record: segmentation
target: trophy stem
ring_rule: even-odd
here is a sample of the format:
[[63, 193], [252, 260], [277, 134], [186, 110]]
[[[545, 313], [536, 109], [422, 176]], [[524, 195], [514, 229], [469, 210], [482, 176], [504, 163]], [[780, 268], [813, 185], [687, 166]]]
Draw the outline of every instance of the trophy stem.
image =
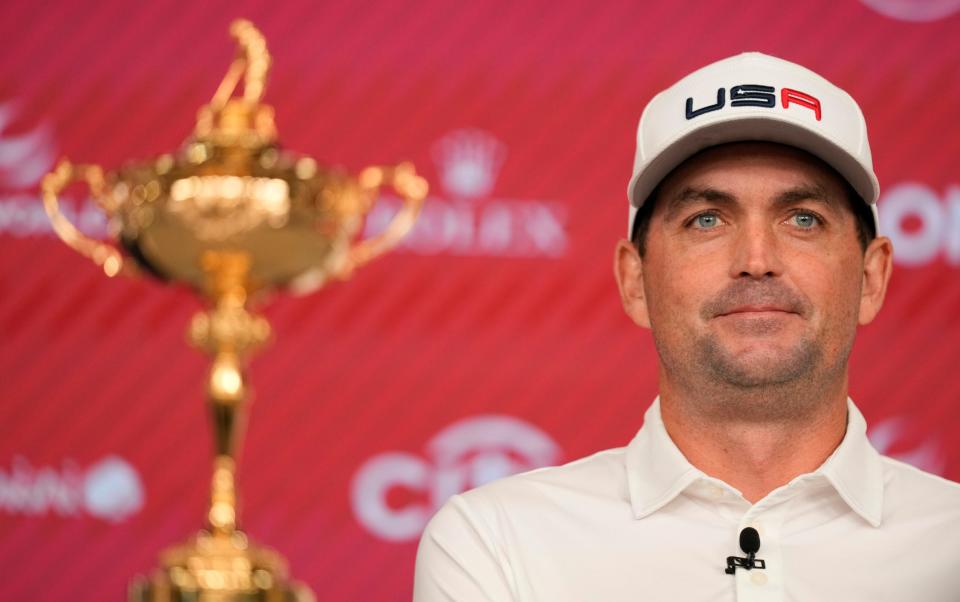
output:
[[270, 327], [264, 318], [251, 314], [246, 307], [249, 292], [254, 286], [249, 282], [250, 258], [245, 252], [229, 251], [208, 251], [201, 257], [201, 265], [206, 275], [207, 295], [213, 302], [212, 308], [195, 316], [188, 332], [193, 343], [214, 357], [208, 379], [207, 394], [210, 411], [215, 455], [211, 483], [210, 507], [207, 515], [212, 535], [230, 537], [237, 529], [237, 497], [235, 480], [237, 452], [244, 425], [244, 411], [249, 394], [243, 365], [247, 357], [269, 337]]
[[251, 543], [237, 525], [236, 461], [249, 394], [244, 369], [245, 360], [270, 337], [270, 327], [266, 320], [247, 311], [248, 296], [257, 287], [250, 280], [251, 257], [243, 251], [208, 250], [200, 258], [205, 277], [205, 293], [212, 307], [193, 316], [188, 333], [191, 342], [213, 357], [207, 384], [207, 396], [213, 430], [214, 458], [208, 519], [209, 530], [201, 531], [185, 544], [165, 550], [161, 556], [162, 568], [150, 579], [139, 579], [131, 585], [130, 600], [134, 602], [237, 602], [251, 600], [286, 602], [315, 602], [312, 593], [306, 586], [289, 581], [286, 563], [278, 553]]

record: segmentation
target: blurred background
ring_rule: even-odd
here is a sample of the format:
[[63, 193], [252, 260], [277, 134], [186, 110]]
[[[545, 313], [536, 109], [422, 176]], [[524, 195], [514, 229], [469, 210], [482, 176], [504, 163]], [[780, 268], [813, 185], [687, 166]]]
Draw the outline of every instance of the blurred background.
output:
[[[960, 0], [811, 0], [803, 3], [513, 1], [460, 3], [436, 1], [300, 2], [34, 2], [6, 0], [0, 12], [0, 329], [0, 600], [122, 600], [129, 578], [152, 569], [161, 548], [180, 542], [202, 525], [212, 453], [202, 389], [209, 360], [184, 342], [188, 319], [201, 307], [189, 291], [148, 281], [110, 279], [54, 237], [39, 202], [38, 181], [59, 157], [116, 167], [177, 149], [192, 131], [197, 109], [211, 97], [235, 52], [227, 27], [235, 17], [248, 17], [264, 32], [274, 59], [265, 99], [274, 106], [284, 147], [351, 169], [412, 159], [433, 187], [417, 228], [399, 250], [314, 295], [278, 298], [262, 308], [274, 327], [274, 341], [251, 362], [254, 395], [240, 469], [242, 524], [251, 537], [284, 553], [294, 574], [326, 600], [408, 600], [418, 536], [429, 517], [450, 494], [519, 470], [562, 462], [630, 441], [657, 389], [653, 341], [622, 314], [611, 271], [614, 244], [626, 231], [626, 190], [639, 112], [653, 94], [695, 68], [740, 51], [759, 50], [804, 64], [851, 92], [865, 110], [882, 190], [882, 231], [895, 241], [896, 269], [884, 312], [861, 332], [853, 356], [851, 393], [867, 417], [878, 449], [953, 480], [960, 479], [960, 107]], [[102, 237], [106, 221], [80, 192], [66, 200], [67, 210], [85, 232]], [[367, 220], [368, 233], [382, 227], [395, 203], [389, 197]]]

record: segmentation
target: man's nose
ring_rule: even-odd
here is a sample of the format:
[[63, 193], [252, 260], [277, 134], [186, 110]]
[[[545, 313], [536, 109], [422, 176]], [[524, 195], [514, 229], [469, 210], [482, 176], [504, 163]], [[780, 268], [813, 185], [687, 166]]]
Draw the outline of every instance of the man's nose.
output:
[[732, 277], [748, 277], [757, 279], [782, 275], [783, 267], [779, 242], [773, 226], [756, 221], [749, 221], [736, 230], [733, 253], [730, 269]]

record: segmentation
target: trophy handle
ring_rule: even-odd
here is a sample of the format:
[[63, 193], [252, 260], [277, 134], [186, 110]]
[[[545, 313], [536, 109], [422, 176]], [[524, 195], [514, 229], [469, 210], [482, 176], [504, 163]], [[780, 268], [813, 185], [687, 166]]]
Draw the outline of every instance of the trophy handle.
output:
[[131, 267], [124, 261], [121, 253], [114, 246], [92, 239], [81, 232], [61, 213], [58, 196], [66, 186], [75, 181], [82, 181], [87, 184], [95, 201], [110, 215], [113, 210], [102, 200], [105, 183], [102, 169], [96, 165], [74, 165], [64, 158], [54, 170], [44, 176], [41, 186], [44, 208], [57, 235], [69, 246], [101, 267], [108, 277], [114, 277], [122, 271], [130, 271]]
[[360, 186], [371, 195], [375, 195], [381, 187], [388, 185], [403, 199], [404, 203], [383, 232], [375, 236], [356, 242], [350, 250], [346, 272], [363, 265], [396, 246], [413, 226], [426, 197], [429, 187], [425, 179], [417, 175], [412, 164], [406, 162], [393, 167], [369, 167], [363, 170], [359, 177]]

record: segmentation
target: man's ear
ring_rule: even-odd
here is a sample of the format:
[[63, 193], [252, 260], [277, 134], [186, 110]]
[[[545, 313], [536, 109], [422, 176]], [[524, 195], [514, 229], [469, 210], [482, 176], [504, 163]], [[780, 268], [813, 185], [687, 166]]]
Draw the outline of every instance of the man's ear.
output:
[[618, 242], [615, 252], [614, 263], [614, 271], [625, 313], [638, 325], [649, 329], [650, 323], [644, 290], [643, 275], [643, 261], [636, 247], [630, 242], [624, 239]]
[[864, 254], [863, 278], [858, 319], [859, 325], [866, 325], [874, 319], [882, 306], [892, 270], [892, 257], [893, 249], [891, 240], [886, 237], [878, 237], [870, 243]]

